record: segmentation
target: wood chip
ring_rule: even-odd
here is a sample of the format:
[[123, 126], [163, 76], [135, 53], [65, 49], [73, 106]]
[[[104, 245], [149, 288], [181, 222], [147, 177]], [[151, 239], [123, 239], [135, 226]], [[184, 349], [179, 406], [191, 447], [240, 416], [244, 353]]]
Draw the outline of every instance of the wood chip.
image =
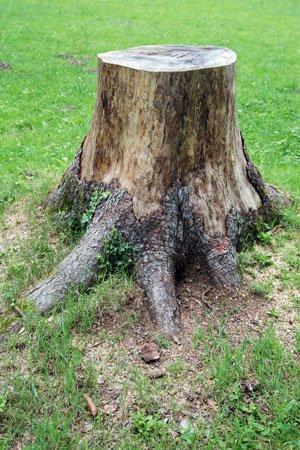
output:
[[147, 363], [158, 361], [160, 359], [159, 348], [156, 343], [145, 343], [142, 347], [140, 353], [141, 358]]

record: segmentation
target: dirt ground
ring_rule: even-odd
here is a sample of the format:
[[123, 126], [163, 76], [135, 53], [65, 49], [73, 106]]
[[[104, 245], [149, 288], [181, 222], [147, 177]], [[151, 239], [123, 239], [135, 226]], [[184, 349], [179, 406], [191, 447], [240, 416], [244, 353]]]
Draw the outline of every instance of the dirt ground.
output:
[[[295, 246], [295, 242], [287, 241], [272, 254], [273, 265], [261, 269], [255, 266], [250, 273], [244, 273], [244, 283], [240, 291], [233, 295], [221, 291], [212, 286], [206, 273], [201, 270], [201, 264], [195, 264], [183, 274], [177, 284], [177, 292], [181, 316], [181, 326], [175, 343], [160, 335], [148, 312], [146, 299], [142, 292], [138, 289], [128, 297], [124, 312], [118, 315], [107, 315], [95, 324], [88, 337], [74, 333], [74, 343], [84, 355], [84, 365], [92, 363], [97, 375], [97, 382], [101, 401], [97, 406], [114, 421], [123, 421], [125, 425], [128, 418], [128, 410], [134, 410], [140, 399], [138, 380], [143, 384], [148, 379], [150, 384], [156, 379], [160, 387], [156, 394], [151, 391], [151, 401], [159, 403], [160, 413], [168, 422], [171, 399], [183, 418], [201, 415], [208, 420], [213, 416], [217, 404], [205, 394], [205, 388], [199, 384], [199, 376], [205, 369], [200, 349], [194, 345], [195, 332], [200, 329], [206, 332], [209, 328], [212, 333], [217, 333], [221, 328], [232, 344], [239, 344], [247, 337], [257, 337], [262, 333], [271, 319], [274, 324], [278, 336], [285, 346], [293, 347], [298, 316], [298, 311], [293, 301], [299, 294], [295, 288], [281, 286], [280, 275], [283, 268], [289, 268], [285, 259], [286, 252]], [[17, 253], [21, 241], [27, 238], [33, 233], [22, 209], [17, 207], [5, 222], [0, 236], [0, 249], [2, 254], [9, 248]], [[150, 364], [145, 363], [141, 357], [141, 349], [145, 343], [156, 343], [159, 354], [159, 360]], [[272, 280], [274, 290], [265, 297], [254, 294], [251, 285], [253, 279], [257, 281]], [[90, 423], [77, 425], [89, 431]], [[172, 389], [172, 376], [176, 373], [177, 381]], [[20, 354], [20, 363], [26, 368], [22, 354]], [[0, 315], [6, 314], [3, 303]], [[179, 389], [178, 380], [182, 373], [182, 378]], [[164, 384], [166, 395], [162, 394]], [[258, 246], [259, 250], [266, 251]], [[80, 372], [78, 378], [80, 383]]]

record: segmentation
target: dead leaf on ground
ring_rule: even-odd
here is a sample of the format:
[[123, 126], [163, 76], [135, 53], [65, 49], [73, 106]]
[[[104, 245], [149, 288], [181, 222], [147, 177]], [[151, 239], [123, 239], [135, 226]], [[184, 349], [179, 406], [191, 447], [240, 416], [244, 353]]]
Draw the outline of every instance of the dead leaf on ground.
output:
[[213, 400], [212, 399], [208, 399], [207, 402], [207, 403], [211, 409], [211, 410], [216, 411], [217, 411], [218, 407], [217, 408], [217, 403]]
[[245, 392], [247, 392], [251, 393], [257, 390], [258, 388], [258, 384], [260, 384], [256, 381], [248, 380], [247, 378], [242, 384], [242, 386]]
[[85, 400], [86, 398], [88, 408], [92, 416], [95, 417], [97, 416], [97, 409], [93, 400], [88, 394], [84, 394]]

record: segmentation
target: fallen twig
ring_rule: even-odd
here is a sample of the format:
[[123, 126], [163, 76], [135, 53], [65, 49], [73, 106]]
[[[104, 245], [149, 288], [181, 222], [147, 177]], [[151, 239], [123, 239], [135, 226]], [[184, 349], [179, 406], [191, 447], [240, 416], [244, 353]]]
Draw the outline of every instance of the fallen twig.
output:
[[13, 306], [14, 310], [17, 312], [20, 317], [25, 318], [25, 314], [24, 313], [18, 306], [14, 305]]
[[212, 290], [212, 286], [210, 287], [203, 292], [202, 297], [202, 303], [204, 303], [207, 308], [211, 309], [211, 305], [205, 300], [205, 296]]

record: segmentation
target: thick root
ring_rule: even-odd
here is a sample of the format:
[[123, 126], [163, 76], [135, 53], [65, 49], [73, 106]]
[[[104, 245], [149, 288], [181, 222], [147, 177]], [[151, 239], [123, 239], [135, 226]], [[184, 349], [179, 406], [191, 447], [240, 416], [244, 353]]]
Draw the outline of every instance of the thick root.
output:
[[144, 290], [147, 296], [149, 304], [149, 308], [152, 316], [156, 321], [159, 327], [163, 332], [171, 337], [175, 335], [178, 329], [178, 309], [175, 286], [174, 265], [173, 261], [162, 251], [155, 253], [151, 253], [145, 254], [139, 264], [138, 271], [138, 280], [141, 286]]
[[[226, 219], [226, 237], [211, 237], [205, 231], [201, 218], [197, 218], [190, 203], [188, 190], [178, 180], [165, 196], [162, 213], [149, 215], [139, 220], [134, 216], [132, 196], [124, 189], [115, 189], [107, 201], [98, 207], [91, 223], [79, 244], [62, 262], [54, 274], [37, 286], [28, 296], [28, 300], [35, 302], [41, 313], [48, 311], [57, 303], [61, 301], [72, 288], [79, 287], [84, 290], [96, 281], [98, 273], [97, 255], [101, 253], [104, 240], [110, 237], [112, 227], [116, 228], [124, 240], [138, 246], [139, 250], [135, 256], [137, 280], [147, 295], [150, 312], [162, 331], [172, 337], [177, 336], [179, 312], [176, 298], [175, 277], [175, 268], [183, 267], [199, 256], [203, 262], [203, 270], [208, 269], [214, 284], [227, 290], [237, 290], [241, 284], [241, 279], [237, 269], [238, 258], [237, 251], [250, 233], [255, 233], [259, 212], [255, 211], [244, 214], [233, 209]], [[264, 210], [261, 214], [264, 218]]]
[[109, 237], [114, 226], [125, 241], [140, 246], [135, 260], [139, 282], [147, 294], [151, 311], [160, 328], [168, 334], [175, 333], [178, 315], [175, 291], [174, 268], [181, 268], [200, 257], [203, 262], [203, 270], [208, 270], [215, 285], [229, 289], [237, 289], [241, 282], [237, 269], [237, 250], [241, 249], [247, 238], [256, 236], [258, 220], [276, 217], [288, 200], [274, 188], [266, 184], [249, 157], [237, 123], [235, 91], [236, 69], [236, 55], [228, 49], [208, 47], [164, 46], [147, 46], [99, 55], [99, 83], [93, 119], [90, 129], [76, 157], [63, 177], [58, 189], [49, 197], [48, 205], [54, 213], [76, 222], [88, 208], [95, 189], [114, 192], [108, 201], [99, 207], [82, 241], [61, 264], [55, 273], [35, 288], [27, 297], [35, 302], [42, 312], [49, 310], [57, 302], [63, 299], [69, 289], [79, 285], [85, 289], [97, 279], [97, 255], [102, 251], [104, 238]]
[[73, 250], [61, 263], [53, 275], [39, 284], [28, 294], [27, 299], [34, 302], [41, 313], [51, 310], [55, 304], [63, 300], [68, 292], [75, 287], [79, 287], [84, 290], [91, 286], [96, 280], [98, 272], [98, 268], [97, 255], [101, 252], [104, 239], [110, 235], [112, 228], [120, 222], [126, 221], [130, 218], [131, 202], [129, 195], [125, 191], [120, 189], [115, 191], [103, 207], [98, 210], [93, 219], [80, 243]]
[[235, 246], [230, 242], [228, 238], [218, 239], [212, 241], [212, 249], [206, 254], [206, 260], [212, 280], [217, 286], [226, 288], [232, 290], [239, 288], [241, 284], [241, 279], [237, 269], [238, 258]]

